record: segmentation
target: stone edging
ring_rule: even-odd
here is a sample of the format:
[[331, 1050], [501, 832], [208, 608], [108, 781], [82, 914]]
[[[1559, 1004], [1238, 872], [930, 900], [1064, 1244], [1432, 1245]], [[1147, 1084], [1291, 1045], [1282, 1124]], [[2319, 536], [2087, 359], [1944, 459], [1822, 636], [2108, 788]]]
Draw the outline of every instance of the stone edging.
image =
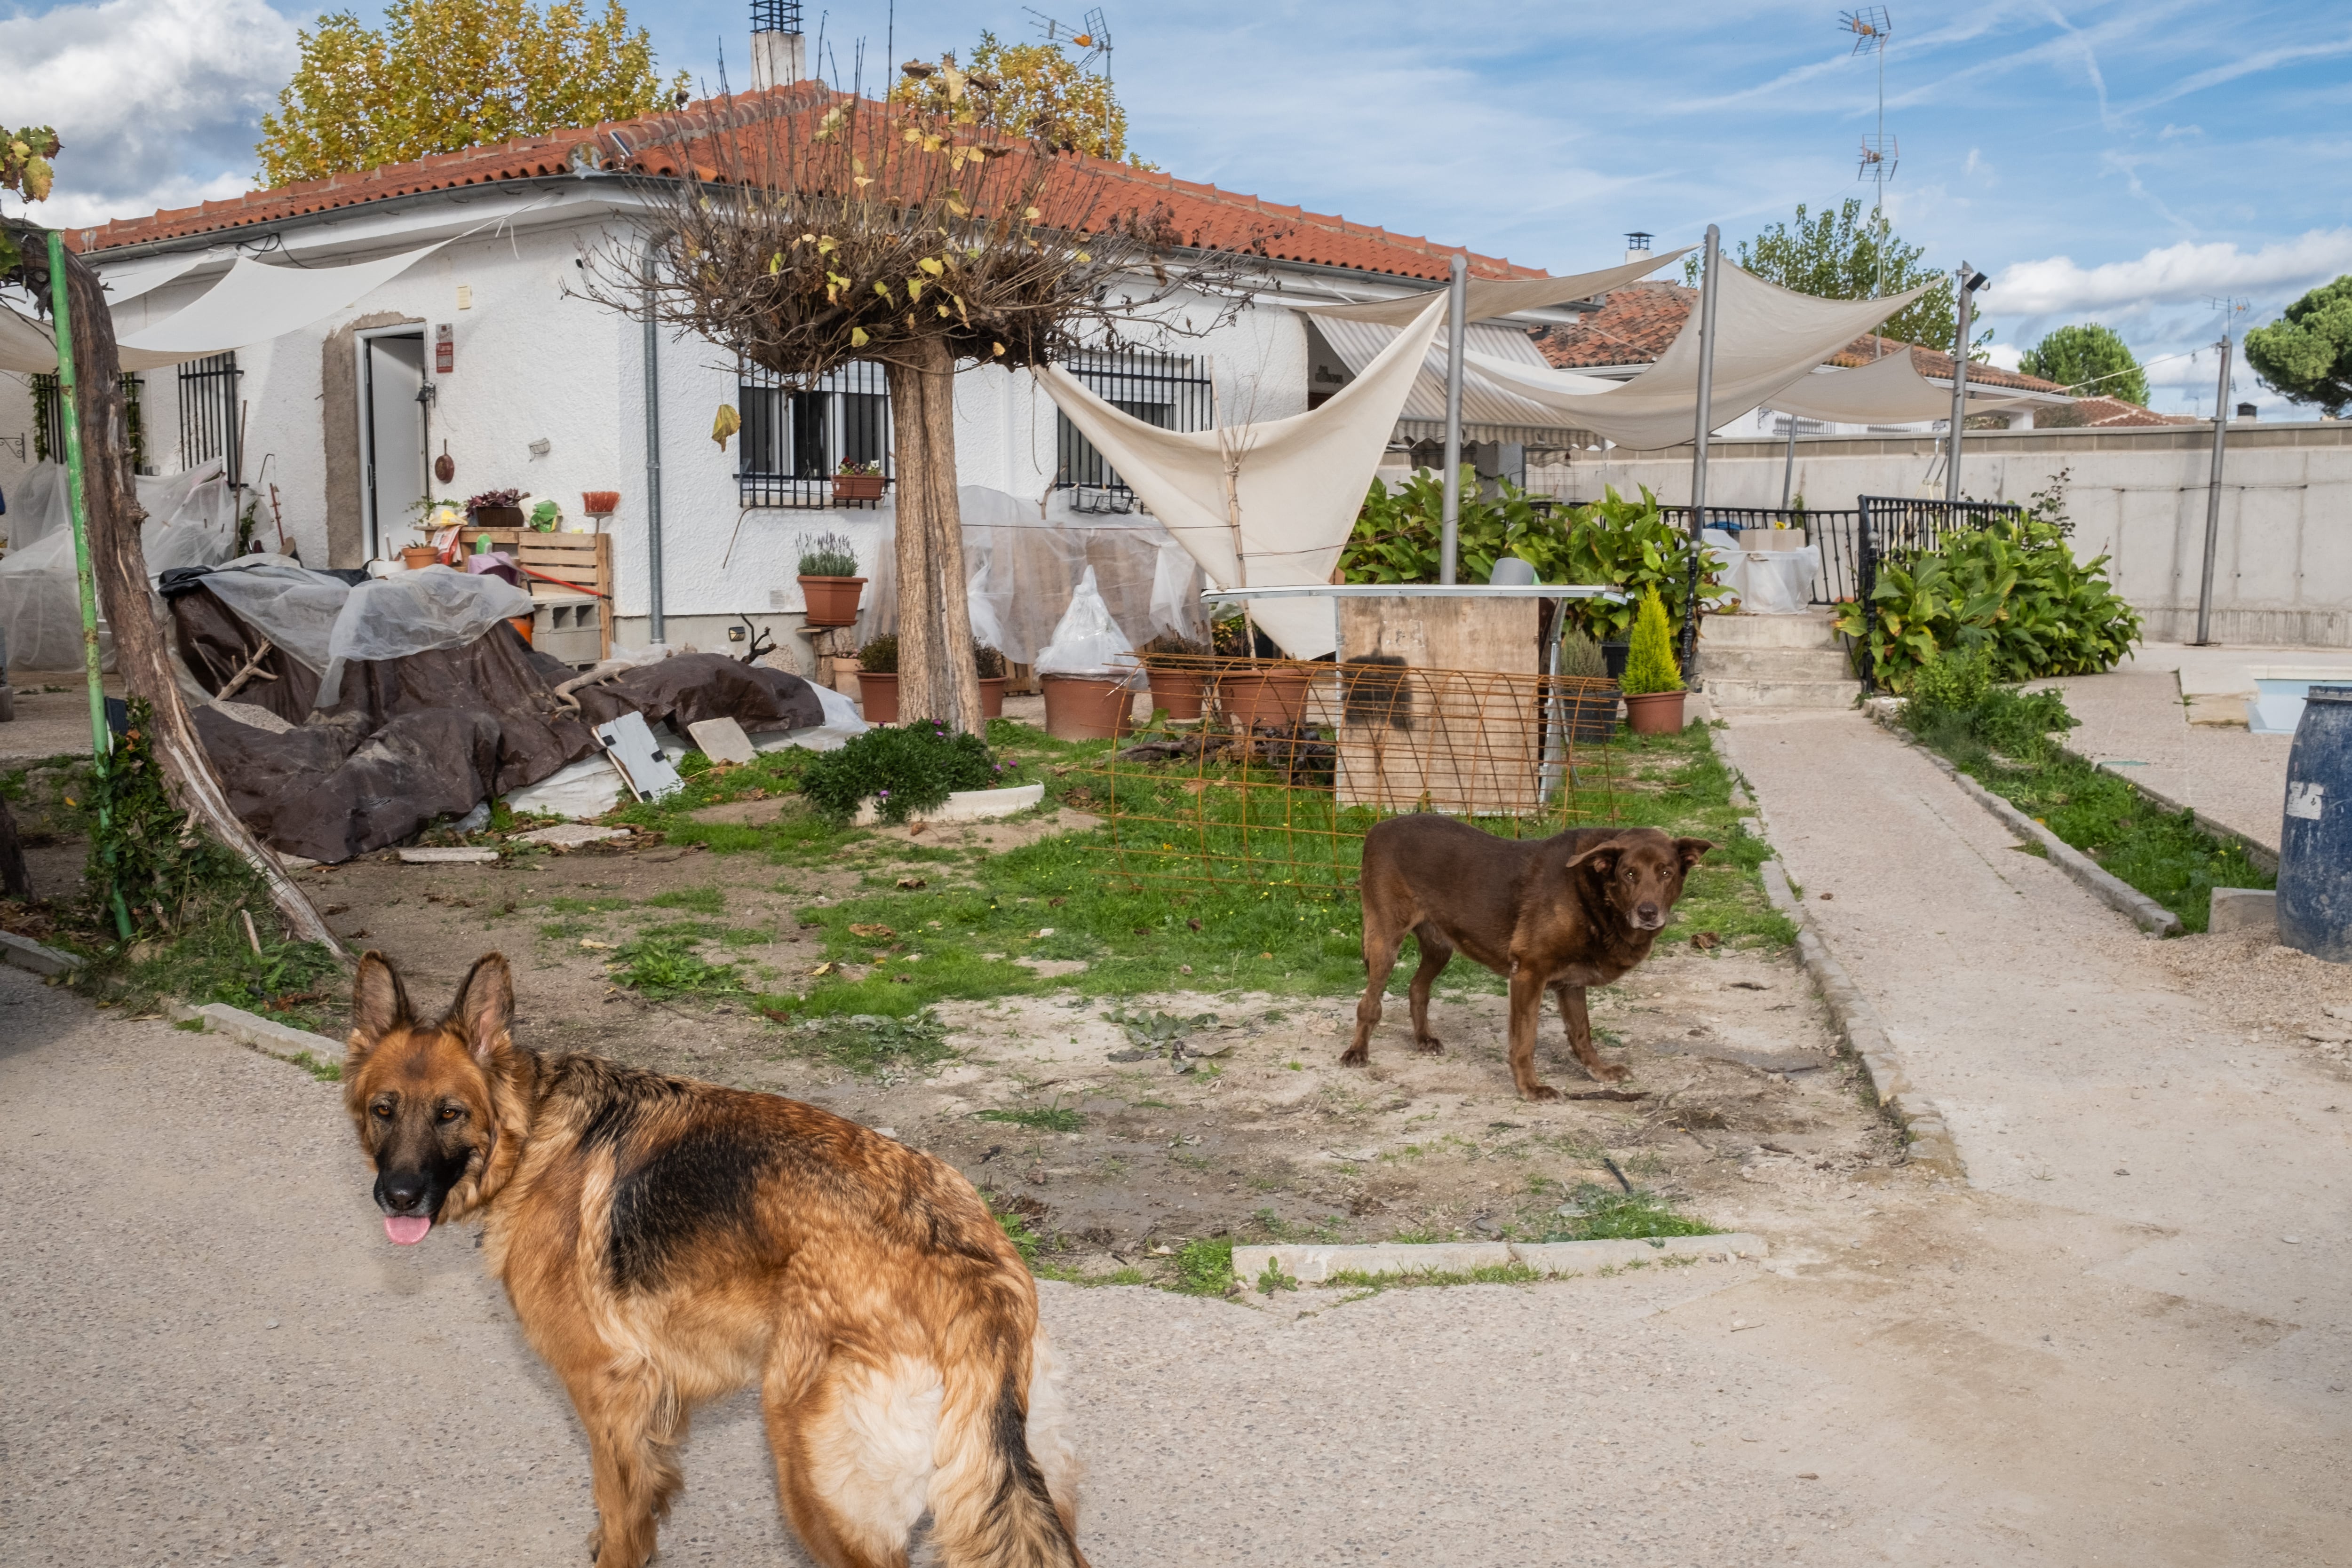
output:
[[0, 931], [0, 961], [38, 975], [52, 976], [62, 974], [82, 966], [84, 961], [79, 956], [50, 947], [16, 934]]
[[176, 1021], [202, 1021], [206, 1031], [221, 1034], [261, 1053], [295, 1065], [339, 1066], [346, 1052], [341, 1042], [262, 1018], [226, 1004], [213, 1003], [196, 1008], [181, 1007], [173, 1010]]
[[[1798, 926], [1798, 952], [1847, 1048], [1862, 1065], [1877, 1103], [1893, 1117], [1906, 1137], [1906, 1162], [1953, 1179], [1966, 1180], [1966, 1168], [1940, 1108], [1910, 1087], [1890, 1040], [1869, 1001], [1862, 995], [1819, 932], [1788, 879], [1777, 857], [1763, 863], [1759, 873], [1771, 904]], [[1713, 736], [1717, 748], [1744, 784], [1744, 776], [1727, 728]], [[1769, 826], [1761, 804], [1750, 795], [1746, 802], [1770, 838]]]
[[2185, 929], [2179, 916], [2109, 873], [2012, 803], [1988, 789], [1919, 741], [1884, 708], [1873, 709], [1873, 717], [1903, 743], [1922, 756], [2005, 826], [2040, 847], [2059, 871], [2147, 932], [2162, 936], [2180, 936]]
[[1325, 1283], [1337, 1274], [1392, 1275], [1454, 1273], [1519, 1266], [1550, 1278], [1578, 1277], [1587, 1270], [1645, 1263], [1669, 1257], [1729, 1260], [1769, 1256], [1769, 1243], [1750, 1232], [1691, 1237], [1542, 1243], [1508, 1242], [1340, 1245], [1292, 1244], [1235, 1247], [1232, 1259], [1235, 1279], [1252, 1290], [1271, 1263], [1288, 1280], [1308, 1284]]

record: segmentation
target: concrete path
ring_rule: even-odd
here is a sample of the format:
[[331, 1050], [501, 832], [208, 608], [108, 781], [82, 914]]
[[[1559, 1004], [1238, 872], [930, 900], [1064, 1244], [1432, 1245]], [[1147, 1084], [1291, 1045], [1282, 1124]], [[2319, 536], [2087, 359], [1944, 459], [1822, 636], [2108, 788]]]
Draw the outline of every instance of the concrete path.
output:
[[[1282, 1295], [1263, 1310], [1133, 1289], [1041, 1288], [1045, 1315], [1067, 1354], [1088, 1480], [1082, 1537], [1096, 1564], [1846, 1564], [2318, 1563], [2347, 1561], [2335, 1280], [2321, 1270], [2305, 1286], [2322, 1310], [2273, 1308], [2278, 1269], [2195, 1238], [2184, 1250], [2152, 1218], [1990, 1197], [1887, 1169], [1818, 1178], [1815, 1211], [1780, 1221], [1769, 1266], [1706, 1264], [1537, 1286]], [[385, 1244], [335, 1087], [212, 1037], [96, 1014], [67, 993], [0, 969], [0, 1560], [16, 1568], [163, 1563], [579, 1564], [591, 1516], [584, 1449], [564, 1399], [522, 1341], [460, 1227], [406, 1251]], [[755, 1411], [740, 1398], [705, 1414], [686, 1458], [689, 1488], [662, 1538], [664, 1564], [802, 1563], [777, 1519]], [[2269, 1181], [2267, 1202], [2239, 1216], [2265, 1234], [2291, 1213], [2316, 1261], [2342, 1228], [2308, 1211], [2307, 1186], [2337, 1167], [2310, 1138], [2247, 1176], [2168, 1169], [2162, 1148], [2132, 1146], [2140, 1195], [2179, 1180]]]

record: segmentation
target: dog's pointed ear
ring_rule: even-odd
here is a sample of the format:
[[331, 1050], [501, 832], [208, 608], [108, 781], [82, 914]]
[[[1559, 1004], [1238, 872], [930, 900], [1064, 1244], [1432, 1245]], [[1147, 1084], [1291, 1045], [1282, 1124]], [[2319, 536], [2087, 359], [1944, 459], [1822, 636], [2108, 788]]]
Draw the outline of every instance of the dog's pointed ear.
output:
[[510, 970], [503, 956], [493, 952], [478, 960], [467, 976], [443, 1026], [463, 1034], [477, 1061], [486, 1066], [510, 1045], [513, 992]]
[[374, 949], [363, 954], [355, 980], [352, 1011], [352, 1027], [348, 1039], [350, 1060], [356, 1063], [387, 1034], [414, 1022], [409, 1001], [397, 971]]
[[1588, 848], [1567, 862], [1567, 870], [1589, 869], [1604, 878], [1614, 873], [1619, 855], [1624, 847], [1620, 841], [1612, 839]]
[[1685, 871], [1696, 866], [1715, 845], [1711, 841], [1690, 837], [1685, 837], [1675, 840], [1675, 846]]

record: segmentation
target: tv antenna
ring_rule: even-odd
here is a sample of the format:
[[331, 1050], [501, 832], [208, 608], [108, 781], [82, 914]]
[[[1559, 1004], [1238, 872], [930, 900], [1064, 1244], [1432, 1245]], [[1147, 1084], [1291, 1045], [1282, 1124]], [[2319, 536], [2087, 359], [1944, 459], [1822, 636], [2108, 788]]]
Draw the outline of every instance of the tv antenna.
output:
[[[1883, 298], [1885, 292], [1885, 256], [1888, 231], [1884, 213], [1884, 185], [1895, 176], [1899, 162], [1899, 144], [1886, 131], [1885, 120], [1885, 53], [1891, 32], [1891, 19], [1883, 6], [1867, 6], [1840, 14], [1840, 30], [1853, 35], [1853, 56], [1869, 52], [1876, 57], [1877, 77], [1876, 133], [1863, 137], [1856, 179], [1874, 183], [1873, 226], [1875, 232], [1876, 294]], [[1874, 360], [1883, 351], [1883, 332], [1874, 332]]]
[[1057, 47], [1065, 41], [1087, 51], [1076, 63], [1082, 71], [1099, 58], [1101, 62], [1105, 93], [1103, 134], [1105, 156], [1109, 156], [1111, 131], [1112, 39], [1102, 8], [1093, 7], [1085, 12], [1082, 25], [1074, 27], [1031, 6], [1023, 7], [1034, 20], [1035, 28], [1050, 45]]

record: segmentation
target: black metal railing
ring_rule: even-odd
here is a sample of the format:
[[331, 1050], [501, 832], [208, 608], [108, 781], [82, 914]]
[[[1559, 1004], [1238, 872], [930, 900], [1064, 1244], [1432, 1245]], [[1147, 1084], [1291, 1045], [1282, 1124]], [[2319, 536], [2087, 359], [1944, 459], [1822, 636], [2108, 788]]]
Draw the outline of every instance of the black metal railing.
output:
[[[1820, 566], [1808, 594], [1810, 604], [1829, 605], [1855, 595], [1859, 580], [1860, 510], [1838, 510], [1719, 507], [1707, 507], [1707, 527], [1736, 532], [1747, 528], [1796, 528], [1805, 530], [1808, 542], [1819, 548]], [[1686, 506], [1660, 507], [1661, 515], [1683, 529], [1688, 527], [1691, 509]]]
[[[1063, 367], [1099, 396], [1137, 419], [1163, 429], [1190, 433], [1209, 428], [1213, 413], [1211, 383], [1201, 363], [1190, 358], [1130, 349], [1080, 353]], [[1132, 491], [1089, 440], [1057, 410], [1056, 487], [1071, 490], [1074, 507], [1080, 512], [1125, 513], [1134, 508]]]
[[1881, 565], [1897, 564], [1937, 549], [1948, 533], [2018, 518], [2023, 508], [2013, 504], [1865, 496], [1857, 497], [1859, 516], [1856, 590], [1854, 596], [1862, 606], [1863, 634], [1853, 651], [1853, 661], [1866, 690], [1876, 690], [1871, 651], [1877, 616], [1874, 591]]
[[[57, 373], [34, 373], [28, 378], [35, 408], [33, 455], [35, 460], [64, 460], [63, 406]], [[126, 434], [131, 448], [134, 471], [148, 473], [142, 406], [142, 382], [135, 372], [122, 372], [119, 381], [126, 402]]]
[[739, 368], [739, 406], [741, 426], [737, 459], [740, 502], [744, 507], [822, 508], [877, 506], [877, 498], [838, 496], [835, 479], [848, 464], [859, 473], [877, 466], [886, 489], [895, 479], [891, 408], [884, 366], [856, 361], [826, 375], [813, 389], [794, 389], [774, 373], [747, 363]]
[[216, 457], [224, 460], [227, 482], [233, 486], [242, 484], [242, 451], [238, 384], [241, 373], [234, 351], [184, 362], [178, 369], [178, 398], [182, 469], [192, 469]]

